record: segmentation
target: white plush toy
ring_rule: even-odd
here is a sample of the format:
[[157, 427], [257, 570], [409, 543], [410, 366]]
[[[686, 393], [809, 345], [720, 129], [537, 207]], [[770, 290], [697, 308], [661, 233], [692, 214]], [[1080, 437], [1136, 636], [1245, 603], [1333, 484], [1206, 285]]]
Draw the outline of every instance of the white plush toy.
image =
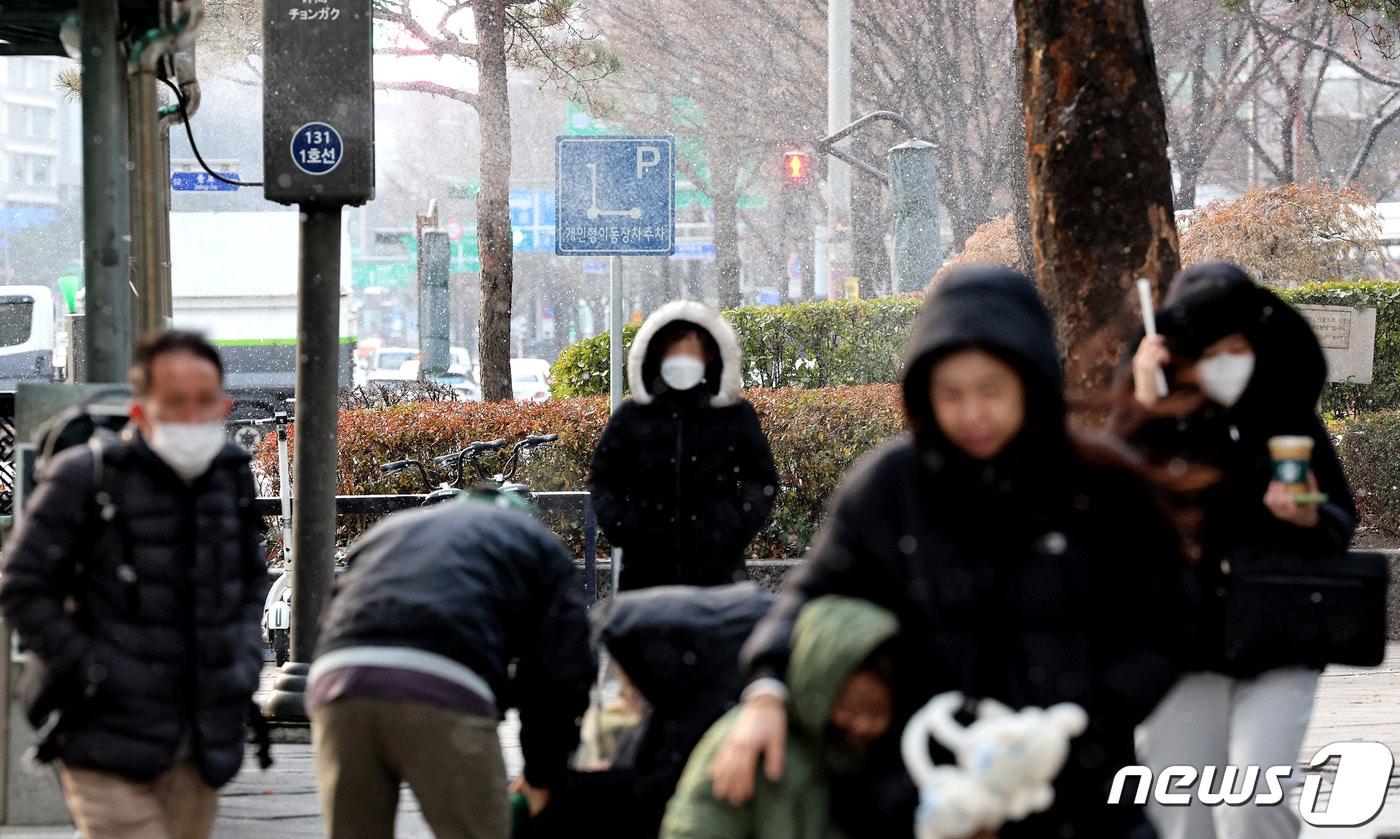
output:
[[[962, 726], [953, 716], [965, 701], [961, 693], [951, 692], [936, 696], [910, 720], [902, 741], [904, 761], [921, 792], [921, 800], [932, 800], [932, 805], [921, 804], [916, 824], [920, 839], [957, 839], [1047, 810], [1053, 801], [1052, 783], [1068, 756], [1069, 741], [1087, 728], [1087, 716], [1080, 706], [1064, 703], [1046, 709], [1030, 707], [1015, 712], [995, 700], [982, 699], [977, 706], [978, 718], [972, 725]], [[958, 767], [933, 765], [926, 746], [930, 735], [952, 753]], [[976, 818], [959, 818], [964, 813], [976, 814]], [[988, 817], [988, 800], [995, 811]]]
[[1004, 822], [1000, 804], [989, 790], [960, 767], [929, 765], [923, 777], [919, 779], [920, 795], [916, 816], [916, 828], [918, 839], [964, 839], [982, 831], [995, 829]]

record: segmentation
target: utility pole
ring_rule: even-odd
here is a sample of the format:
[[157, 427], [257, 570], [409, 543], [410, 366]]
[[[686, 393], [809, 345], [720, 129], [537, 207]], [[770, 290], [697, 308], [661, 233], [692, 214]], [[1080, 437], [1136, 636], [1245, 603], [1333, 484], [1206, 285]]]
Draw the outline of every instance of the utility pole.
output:
[[82, 109], [83, 144], [85, 316], [85, 382], [115, 383], [124, 382], [133, 351], [131, 272], [131, 236], [126, 65], [120, 43], [121, 20], [117, 0], [82, 0], [80, 5], [83, 84]]
[[[851, 183], [849, 166], [839, 159], [829, 159], [827, 171], [827, 222], [819, 237], [814, 260], [816, 264], [815, 293], [818, 298], [830, 297], [833, 288], [840, 288], [845, 274], [850, 266], [849, 216]], [[828, 134], [834, 134], [851, 123], [851, 0], [828, 0]]]
[[320, 613], [330, 594], [335, 554], [340, 313], [342, 208], [365, 203], [374, 197], [374, 123], [372, 64], [372, 12], [370, 0], [340, 0], [338, 17], [310, 17], [299, 0], [267, 0], [264, 21], [264, 194], [268, 200], [300, 206], [300, 253], [298, 285], [294, 510], [297, 525], [293, 533], [291, 656], [264, 707], [264, 714], [283, 721], [305, 721], [305, 681], [317, 641]]
[[[194, 62], [177, 54], [193, 45], [203, 6], [196, 3], [162, 27], [151, 30], [133, 41], [128, 61], [129, 145], [132, 165], [130, 175], [133, 312], [134, 331], [137, 336], [169, 326], [171, 317], [169, 209], [170, 194], [169, 125], [189, 116], [198, 105], [198, 84], [194, 77]], [[172, 83], [179, 82], [181, 102], [160, 109], [156, 90], [163, 75]]]

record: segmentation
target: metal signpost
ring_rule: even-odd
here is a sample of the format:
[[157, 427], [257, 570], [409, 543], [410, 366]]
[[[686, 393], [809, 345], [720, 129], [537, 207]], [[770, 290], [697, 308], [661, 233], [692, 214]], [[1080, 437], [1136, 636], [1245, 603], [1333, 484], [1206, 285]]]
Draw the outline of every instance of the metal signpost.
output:
[[335, 549], [337, 454], [341, 216], [342, 206], [362, 204], [374, 197], [374, 147], [371, 0], [267, 0], [264, 7], [264, 189], [267, 200], [300, 205], [301, 224], [296, 381], [297, 417], [294, 490], [293, 599], [291, 658], [264, 710], [271, 717], [290, 720], [306, 718], [304, 703], [305, 678], [314, 649], [320, 613], [330, 593]]
[[[615, 411], [623, 399], [623, 327], [626, 317], [623, 298], [623, 256], [671, 256], [675, 250], [674, 138], [667, 136], [560, 136], [556, 138], [555, 253], [562, 256], [609, 257], [610, 406]], [[620, 549], [613, 549], [611, 571], [613, 591], [617, 590], [622, 562]]]
[[621, 403], [623, 386], [622, 334], [625, 317], [622, 288], [622, 256], [669, 256], [675, 252], [674, 138], [667, 136], [560, 136], [556, 138], [556, 208], [555, 253], [563, 256], [610, 257], [610, 303], [609, 307], [611, 404], [614, 409]]
[[418, 251], [420, 378], [427, 379], [447, 372], [451, 364], [450, 347], [450, 303], [449, 284], [451, 252], [449, 234], [444, 231], [433, 229], [421, 231]]
[[[894, 292], [899, 293], [920, 290], [931, 281], [942, 261], [938, 237], [938, 188], [935, 164], [936, 146], [916, 137], [913, 126], [900, 114], [889, 111], [875, 111], [867, 114], [817, 141], [816, 149], [889, 185], [894, 213]], [[837, 143], [870, 125], [881, 121], [892, 122], [900, 128], [908, 139], [888, 152], [888, 170], [862, 158]], [[849, 276], [847, 280], [856, 280], [854, 296], [858, 296], [859, 281]]]
[[895, 293], [918, 292], [930, 283], [941, 265], [938, 223], [938, 189], [935, 162], [936, 147], [931, 143], [916, 139], [910, 139], [888, 150], [889, 182], [893, 207], [893, 242]]

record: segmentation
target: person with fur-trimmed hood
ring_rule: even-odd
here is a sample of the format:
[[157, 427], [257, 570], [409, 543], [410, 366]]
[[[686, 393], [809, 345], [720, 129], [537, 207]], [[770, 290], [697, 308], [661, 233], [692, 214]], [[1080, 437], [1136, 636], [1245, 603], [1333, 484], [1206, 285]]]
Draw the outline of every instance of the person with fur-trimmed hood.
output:
[[588, 484], [599, 523], [610, 542], [624, 552], [619, 588], [629, 590], [667, 584], [720, 585], [747, 579], [743, 559], [746, 547], [766, 523], [778, 490], [778, 477], [770, 449], [753, 408], [743, 397], [740, 345], [729, 323], [716, 311], [696, 301], [674, 301], [655, 311], [638, 330], [628, 357], [628, 379], [632, 397], [615, 410], [594, 454]]

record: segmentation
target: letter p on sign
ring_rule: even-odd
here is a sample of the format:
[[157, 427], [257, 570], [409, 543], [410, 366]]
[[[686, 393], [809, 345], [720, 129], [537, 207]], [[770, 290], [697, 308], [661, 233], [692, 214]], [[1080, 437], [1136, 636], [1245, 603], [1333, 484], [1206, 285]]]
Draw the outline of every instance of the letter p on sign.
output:
[[639, 180], [643, 177], [645, 170], [657, 166], [660, 162], [661, 157], [660, 153], [660, 149], [654, 146], [641, 146], [636, 149], [636, 170], [635, 177]]
[[1354, 827], [1366, 824], [1377, 816], [1384, 804], [1394, 763], [1393, 755], [1385, 745], [1377, 742], [1343, 741], [1324, 746], [1311, 758], [1310, 769], [1319, 769], [1335, 757], [1340, 759], [1329, 799], [1322, 808], [1318, 801], [1322, 779], [1321, 773], [1311, 772], [1307, 775], [1299, 804], [1300, 815], [1310, 825], [1324, 827]]

